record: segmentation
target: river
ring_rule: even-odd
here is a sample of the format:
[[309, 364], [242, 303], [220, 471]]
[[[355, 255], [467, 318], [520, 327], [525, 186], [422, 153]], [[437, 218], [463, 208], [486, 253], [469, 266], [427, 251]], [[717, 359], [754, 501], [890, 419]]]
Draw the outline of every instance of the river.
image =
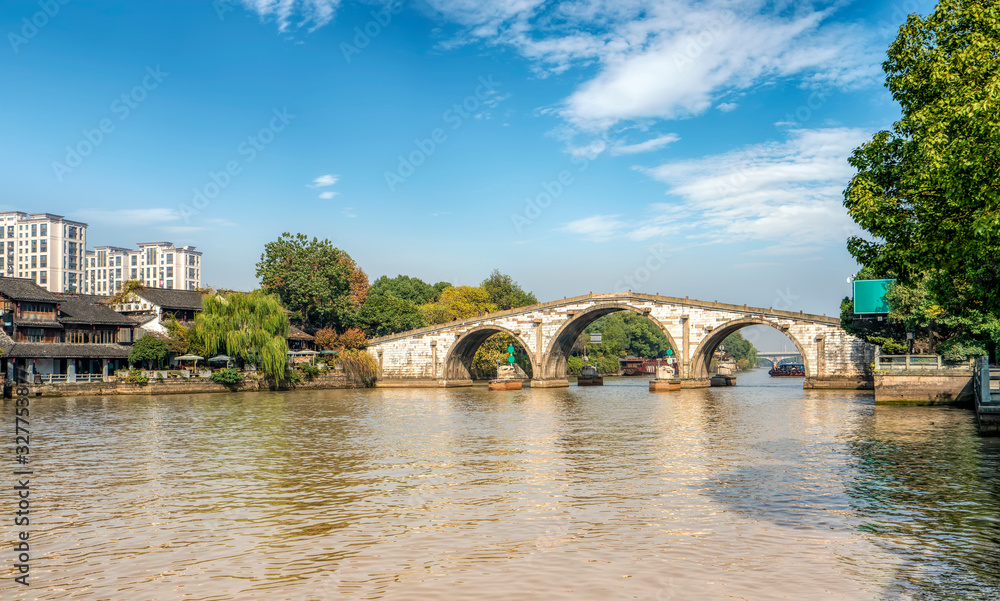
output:
[[[739, 386], [650, 394], [645, 378], [608, 378], [604, 387], [492, 392], [476, 389], [391, 389], [214, 394], [184, 396], [32, 399], [31, 412], [31, 587], [14, 584], [12, 518], [2, 518], [2, 599], [276, 599], [511, 600], [866, 599], [997, 600], [1000, 592], [1000, 442], [977, 437], [972, 412], [949, 408], [876, 406], [865, 393], [802, 390], [799, 379], [772, 379], [762, 370], [739, 375]], [[14, 513], [13, 475], [0, 497], [5, 516]], [[13, 423], [13, 403], [4, 403], [4, 420]]]

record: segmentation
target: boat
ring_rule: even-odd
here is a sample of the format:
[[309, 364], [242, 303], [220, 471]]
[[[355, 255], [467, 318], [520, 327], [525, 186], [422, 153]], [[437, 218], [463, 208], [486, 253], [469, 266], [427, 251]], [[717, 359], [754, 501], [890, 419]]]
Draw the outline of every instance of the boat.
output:
[[600, 375], [595, 367], [591, 365], [585, 365], [582, 369], [581, 373], [577, 381], [578, 386], [599, 386], [603, 385], [603, 377]]
[[522, 380], [494, 380], [489, 382], [488, 387], [489, 390], [521, 390], [523, 386]]
[[624, 376], [633, 376], [644, 375], [647, 373], [643, 367], [644, 359], [642, 358], [631, 356], [628, 356], [618, 359], [621, 367], [621, 374]]
[[804, 364], [794, 363], [786, 363], [782, 364], [776, 365], [768, 372], [771, 377], [802, 377], [806, 376]]

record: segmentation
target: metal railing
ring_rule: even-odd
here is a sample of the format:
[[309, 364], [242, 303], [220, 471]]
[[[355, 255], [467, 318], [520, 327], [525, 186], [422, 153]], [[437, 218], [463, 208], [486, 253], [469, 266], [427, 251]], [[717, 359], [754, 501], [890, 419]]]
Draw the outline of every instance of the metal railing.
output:
[[916, 370], [951, 371], [970, 371], [974, 369], [975, 359], [959, 362], [946, 361], [941, 355], [885, 355], [878, 351], [875, 355], [875, 370], [893, 371]]

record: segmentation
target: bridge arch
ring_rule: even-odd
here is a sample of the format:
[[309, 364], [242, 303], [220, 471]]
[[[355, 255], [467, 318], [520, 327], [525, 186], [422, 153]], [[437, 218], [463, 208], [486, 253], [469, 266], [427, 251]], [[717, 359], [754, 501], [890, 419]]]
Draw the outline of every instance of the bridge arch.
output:
[[448, 380], [472, 380], [472, 362], [476, 352], [485, 341], [492, 336], [499, 333], [504, 333], [512, 336], [527, 353], [531, 365], [533, 377], [537, 377], [539, 371], [529, 346], [525, 342], [520, 335], [504, 327], [495, 325], [483, 325], [470, 330], [462, 334], [450, 348], [443, 365], [443, 379]]
[[781, 325], [759, 317], [747, 317], [733, 320], [723, 324], [714, 329], [711, 334], [705, 337], [692, 354], [691, 365], [691, 378], [705, 378], [709, 376], [711, 358], [718, 347], [729, 335], [745, 327], [752, 325], [764, 325], [769, 326], [779, 331], [791, 340], [796, 347], [803, 361], [807, 375], [813, 375], [805, 348], [797, 338], [787, 329], [783, 329]]
[[626, 303], [601, 303], [586, 309], [575, 315], [558, 329], [545, 351], [542, 361], [544, 369], [536, 378], [542, 377], [546, 379], [565, 379], [568, 358], [575, 342], [585, 329], [589, 325], [601, 317], [624, 310], [633, 312], [652, 321], [667, 338], [677, 357], [681, 360], [679, 348], [671, 334], [661, 322], [651, 315], [648, 309], [633, 306]]

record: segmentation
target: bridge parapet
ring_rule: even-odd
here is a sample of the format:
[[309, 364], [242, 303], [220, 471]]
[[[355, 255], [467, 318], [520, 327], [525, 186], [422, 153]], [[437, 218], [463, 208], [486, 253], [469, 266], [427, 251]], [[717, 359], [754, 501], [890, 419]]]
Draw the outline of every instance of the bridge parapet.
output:
[[473, 355], [481, 343], [494, 333], [505, 332], [515, 337], [529, 354], [534, 380], [554, 383], [566, 381], [566, 361], [573, 344], [585, 327], [603, 315], [626, 310], [648, 317], [663, 331], [675, 349], [683, 378], [705, 379], [713, 352], [725, 337], [743, 327], [754, 324], [769, 325], [785, 333], [795, 344], [807, 367], [807, 385], [862, 387], [870, 377], [872, 347], [840, 330], [839, 319], [813, 314], [629, 292], [583, 295], [436, 325], [374, 339], [369, 343], [369, 350], [378, 362], [381, 382], [407, 382], [444, 385], [471, 383], [470, 367]]

